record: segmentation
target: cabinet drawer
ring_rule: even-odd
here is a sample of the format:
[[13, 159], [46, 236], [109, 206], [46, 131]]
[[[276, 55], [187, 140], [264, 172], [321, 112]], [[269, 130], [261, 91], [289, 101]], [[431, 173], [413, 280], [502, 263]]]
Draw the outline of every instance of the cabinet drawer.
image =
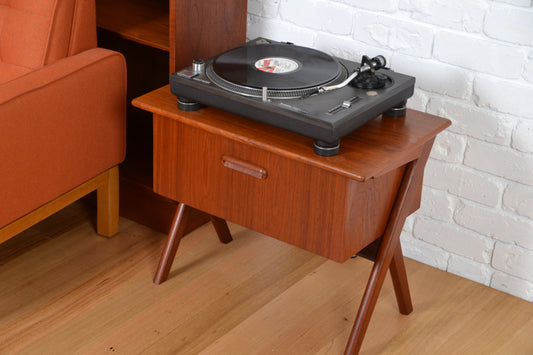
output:
[[[275, 154], [247, 142], [192, 126], [175, 120], [154, 115], [154, 188], [157, 193], [219, 217], [335, 260], [343, 261], [380, 236], [384, 227], [373, 222], [384, 218], [374, 215], [375, 207], [369, 210], [368, 203], [393, 204], [385, 198], [375, 202], [374, 183], [360, 183], [343, 176]], [[383, 183], [390, 184], [392, 189], [397, 188], [394, 181], [386, 177]]]

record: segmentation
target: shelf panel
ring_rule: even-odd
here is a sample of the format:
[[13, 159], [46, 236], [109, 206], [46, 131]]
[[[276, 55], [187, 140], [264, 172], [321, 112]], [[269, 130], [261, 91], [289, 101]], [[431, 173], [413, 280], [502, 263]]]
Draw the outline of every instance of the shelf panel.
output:
[[169, 52], [169, 4], [168, 0], [96, 0], [96, 7], [97, 23], [98, 27], [114, 32], [126, 39], [163, 50]]

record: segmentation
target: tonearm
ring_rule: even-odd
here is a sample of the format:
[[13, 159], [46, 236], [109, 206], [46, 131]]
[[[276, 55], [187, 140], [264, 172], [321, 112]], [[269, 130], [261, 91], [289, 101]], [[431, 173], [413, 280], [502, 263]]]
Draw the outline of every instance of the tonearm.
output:
[[360, 66], [355, 69], [351, 75], [347, 77], [344, 81], [338, 84], [329, 86], [322, 86], [318, 88], [314, 91], [306, 94], [300, 98], [304, 99], [315, 94], [321, 94], [328, 91], [339, 89], [344, 87], [357, 78], [361, 74], [370, 72], [372, 74], [379, 69], [384, 68], [386, 64], [386, 60], [384, 56], [380, 55], [373, 58], [363, 55]]

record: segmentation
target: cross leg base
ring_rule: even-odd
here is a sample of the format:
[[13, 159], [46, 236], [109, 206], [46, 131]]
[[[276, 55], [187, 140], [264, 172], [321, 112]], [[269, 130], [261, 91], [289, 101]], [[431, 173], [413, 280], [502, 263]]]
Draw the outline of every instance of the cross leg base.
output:
[[414, 160], [407, 165], [384, 233], [376, 255], [373, 267], [348, 341], [345, 350], [345, 355], [358, 354], [360, 349], [387, 272], [390, 269], [399, 309], [402, 314], [409, 314], [412, 310], [412, 306], [399, 238], [403, 225], [407, 216], [407, 210], [412, 194], [414, 182], [417, 172], [418, 160]]
[[[160, 284], [167, 279], [178, 248], [180, 241], [184, 235], [192, 208], [182, 203], [179, 203], [172, 223], [168, 235], [153, 281], [156, 284]], [[227, 244], [233, 240], [226, 221], [220, 218], [210, 215], [211, 221], [215, 229], [219, 239], [222, 243]]]

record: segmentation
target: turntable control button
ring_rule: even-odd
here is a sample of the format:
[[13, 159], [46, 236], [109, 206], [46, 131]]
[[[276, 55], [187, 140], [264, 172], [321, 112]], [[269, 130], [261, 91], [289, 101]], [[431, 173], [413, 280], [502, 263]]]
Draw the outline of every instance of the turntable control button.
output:
[[366, 95], [371, 97], [379, 95], [378, 94], [378, 92], [373, 90], [369, 90], [371, 91], [367, 91], [366, 94]]

